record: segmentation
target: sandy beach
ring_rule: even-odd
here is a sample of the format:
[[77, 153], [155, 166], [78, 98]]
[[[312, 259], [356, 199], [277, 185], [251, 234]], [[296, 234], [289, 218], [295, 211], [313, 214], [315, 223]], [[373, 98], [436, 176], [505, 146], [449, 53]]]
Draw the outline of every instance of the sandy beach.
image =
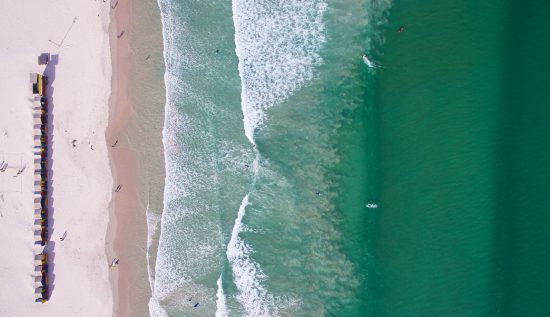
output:
[[110, 104], [109, 123], [106, 134], [115, 186], [122, 185], [121, 190], [114, 196], [110, 207], [111, 213], [107, 237], [107, 253], [109, 258], [120, 257], [120, 266], [115, 270], [111, 270], [111, 277], [114, 293], [113, 316], [149, 316], [148, 302], [151, 297], [150, 281], [154, 276], [154, 261], [156, 257], [156, 235], [148, 236], [151, 218], [160, 219], [163, 201], [164, 169], [162, 130], [164, 119], [164, 87], [163, 83], [164, 63], [162, 52], [162, 37], [159, 10], [156, 2], [113, 1], [115, 7], [111, 12], [110, 37], [113, 72]]
[[[113, 182], [108, 156], [110, 145], [106, 143], [105, 134], [109, 113], [108, 103], [111, 89], [111, 60], [108, 31], [111, 9], [108, 2], [87, 0], [37, 1], [1, 2], [0, 7], [3, 13], [0, 29], [0, 39], [2, 43], [3, 75], [0, 79], [1, 101], [0, 108], [0, 160], [9, 163], [7, 170], [0, 174], [0, 237], [3, 242], [0, 247], [3, 258], [0, 264], [0, 316], [22, 316], [36, 314], [43, 316], [110, 316], [113, 311], [113, 295], [109, 278], [109, 260], [105, 251], [107, 226], [109, 221], [109, 207], [113, 193]], [[33, 119], [32, 108], [34, 104], [29, 73], [44, 73], [49, 77], [48, 94], [50, 106], [50, 194], [50, 241], [47, 246], [50, 256], [50, 300], [44, 304], [34, 303], [33, 272], [33, 254], [37, 251], [33, 244]], [[46, 69], [37, 63], [37, 57], [42, 53], [51, 53], [52, 60]], [[14, 177], [22, 167], [26, 167], [20, 175]], [[66, 239], [60, 241], [66, 231]]]

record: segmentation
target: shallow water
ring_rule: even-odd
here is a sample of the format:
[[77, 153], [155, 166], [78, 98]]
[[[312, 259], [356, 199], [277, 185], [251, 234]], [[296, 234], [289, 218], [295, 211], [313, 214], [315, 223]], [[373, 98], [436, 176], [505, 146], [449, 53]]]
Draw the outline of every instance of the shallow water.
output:
[[[366, 119], [352, 114], [365, 114], [367, 95], [365, 91], [374, 74], [363, 62], [362, 56], [376, 40], [365, 40], [367, 32], [379, 32], [378, 27], [367, 27], [369, 19], [380, 19], [381, 15], [367, 14], [373, 5], [364, 0], [350, 5], [343, 2], [310, 0], [277, 4], [269, 1], [252, 3], [244, 1], [200, 3], [160, 1], [164, 27], [168, 98], [165, 137], [167, 161], [167, 181], [153, 304], [158, 304], [171, 316], [202, 314], [265, 316], [323, 316], [356, 311], [362, 305], [359, 295], [366, 279], [363, 263], [353, 263], [366, 258], [348, 254], [345, 227], [349, 220], [344, 206], [337, 207], [342, 176], [338, 168], [348, 160], [341, 144], [343, 132], [358, 123], [363, 129]], [[350, 213], [365, 213], [368, 197], [361, 197]], [[381, 12], [389, 6], [375, 3]], [[366, 170], [359, 168], [362, 182]], [[364, 131], [350, 132], [363, 135]]]

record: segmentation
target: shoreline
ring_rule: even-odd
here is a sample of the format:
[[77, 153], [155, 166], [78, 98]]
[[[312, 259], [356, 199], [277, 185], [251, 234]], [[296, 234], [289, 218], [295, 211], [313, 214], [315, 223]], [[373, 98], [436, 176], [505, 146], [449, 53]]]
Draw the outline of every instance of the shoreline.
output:
[[[115, 8], [110, 10], [111, 22], [109, 29], [113, 73], [108, 127], [105, 134], [108, 149], [114, 188], [121, 184], [121, 190], [113, 194], [109, 210], [109, 227], [106, 234], [105, 251], [110, 261], [115, 258], [120, 258], [119, 266], [110, 270], [110, 279], [113, 290], [113, 316], [149, 316], [148, 302], [151, 297], [156, 257], [156, 247], [155, 236], [160, 230], [153, 229], [150, 233], [148, 226], [151, 218], [162, 213], [164, 181], [164, 150], [162, 142], [162, 129], [164, 125], [164, 83], [155, 85], [160, 72], [164, 77], [164, 60], [162, 54], [162, 36], [158, 28], [160, 24], [160, 16], [155, 16], [155, 9], [159, 11], [157, 3], [142, 4], [130, 0], [119, 2]], [[155, 43], [160, 40], [160, 48], [155, 49]], [[160, 159], [163, 164], [156, 164]]]

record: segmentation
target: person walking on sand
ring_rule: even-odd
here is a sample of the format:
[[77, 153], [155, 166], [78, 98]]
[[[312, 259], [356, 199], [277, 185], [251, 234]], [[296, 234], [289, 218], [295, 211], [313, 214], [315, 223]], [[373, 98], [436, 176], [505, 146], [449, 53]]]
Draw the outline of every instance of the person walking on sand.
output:
[[17, 174], [14, 176], [12, 177], [16, 177], [21, 174], [22, 174], [26, 167], [21, 168], [23, 169], [18, 170]]

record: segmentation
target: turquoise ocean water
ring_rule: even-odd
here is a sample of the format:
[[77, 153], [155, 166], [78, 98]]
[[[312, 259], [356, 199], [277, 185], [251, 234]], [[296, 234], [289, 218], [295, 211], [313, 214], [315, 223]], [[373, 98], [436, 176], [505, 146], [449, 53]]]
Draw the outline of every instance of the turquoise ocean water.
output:
[[[459, 2], [426, 0], [393, 2], [380, 0], [222, 1], [189, 1], [159, 0], [163, 24], [167, 103], [164, 136], [167, 173], [161, 229], [150, 308], [152, 316], [549, 316], [550, 274], [544, 268], [550, 259], [548, 193], [550, 134], [545, 133], [550, 114], [547, 91], [550, 49], [548, 31], [543, 26], [550, 16], [548, 5], [541, 1]], [[377, 66], [370, 69], [360, 57], [366, 53]], [[403, 24], [405, 32], [395, 32]]]

